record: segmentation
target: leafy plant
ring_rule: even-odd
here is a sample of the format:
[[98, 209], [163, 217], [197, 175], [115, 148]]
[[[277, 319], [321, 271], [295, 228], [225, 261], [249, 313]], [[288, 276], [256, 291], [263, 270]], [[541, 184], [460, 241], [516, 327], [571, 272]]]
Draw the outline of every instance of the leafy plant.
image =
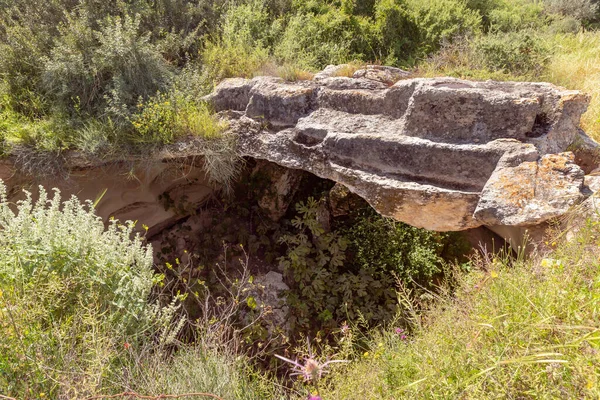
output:
[[477, 12], [468, 8], [464, 1], [458, 0], [427, 0], [423, 1], [415, 0], [408, 0], [407, 3], [413, 19], [417, 25], [420, 37], [419, 48], [419, 53], [425, 55], [429, 54], [439, 48], [443, 41], [451, 40], [455, 37], [470, 34], [475, 34], [481, 31], [481, 15]]
[[478, 38], [474, 43], [474, 48], [475, 54], [479, 59], [483, 65], [491, 70], [500, 70], [506, 73], [513, 74], [524, 74], [539, 75], [544, 67], [549, 61], [549, 51], [540, 39], [534, 33], [525, 31], [502, 34], [492, 34]]
[[291, 308], [292, 328], [306, 330], [334, 329], [343, 320], [361, 317], [370, 323], [378, 323], [392, 318], [397, 312], [396, 288], [398, 279], [409, 284], [416, 282], [426, 286], [435, 274], [441, 271], [443, 260], [441, 256], [445, 236], [384, 219], [373, 211], [360, 214], [344, 228], [327, 232], [321, 224], [324, 202], [310, 198], [305, 202], [299, 202], [296, 207], [299, 215], [291, 222], [297, 233], [281, 237], [281, 242], [288, 246], [287, 254], [280, 258], [280, 266], [291, 286], [287, 301]]
[[331, 290], [333, 282], [346, 282], [349, 276], [340, 273], [345, 259], [345, 251], [347, 247], [347, 241], [341, 236], [334, 232], [326, 232], [317, 219], [319, 211], [319, 202], [313, 198], [309, 198], [306, 203], [300, 202], [295, 206], [299, 214], [291, 223], [299, 232], [295, 235], [285, 235], [279, 240], [288, 246], [289, 250], [286, 256], [280, 258], [280, 265], [285, 275], [294, 285], [295, 290], [291, 291], [288, 297], [288, 301], [293, 310], [292, 315], [292, 329], [304, 329], [313, 328], [333, 322], [335, 317], [342, 316], [344, 311], [338, 297], [340, 293], [340, 288]]
[[173, 319], [177, 307], [174, 302], [165, 308], [149, 300], [151, 287], [161, 279], [152, 271], [152, 248], [143, 244], [140, 235], [133, 236], [133, 223], [120, 224], [113, 220], [106, 229], [101, 219], [95, 215], [91, 202], [83, 205], [75, 198], [62, 202], [58, 190], [51, 200], [41, 186], [35, 203], [30, 194], [16, 204], [9, 202], [4, 184], [0, 182], [0, 330], [2, 338], [0, 360], [0, 387], [23, 398], [38, 397], [41, 392], [51, 397], [86, 396], [105, 386], [105, 380], [125, 354], [124, 343], [139, 345], [154, 340], [152, 334], [163, 344], [171, 344], [182, 324]]
[[[441, 272], [442, 252], [449, 236], [448, 234], [428, 231], [410, 226], [390, 219], [384, 218], [371, 209], [366, 209], [360, 213], [355, 223], [349, 226], [344, 232], [345, 237], [350, 241], [350, 250], [353, 255], [352, 262], [356, 264], [358, 269], [369, 271], [383, 275], [399, 279], [405, 283], [417, 282], [426, 286], [430, 281], [432, 277]], [[387, 278], [387, 282], [394, 286]]]

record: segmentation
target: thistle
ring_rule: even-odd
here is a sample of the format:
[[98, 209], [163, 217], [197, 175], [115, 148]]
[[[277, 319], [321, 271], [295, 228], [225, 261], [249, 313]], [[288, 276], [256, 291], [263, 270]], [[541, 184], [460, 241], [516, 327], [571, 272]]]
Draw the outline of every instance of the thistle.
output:
[[[292, 372], [289, 376], [302, 376], [305, 382], [311, 382], [316, 386], [318, 392], [318, 382], [321, 377], [328, 372], [327, 367], [334, 363], [342, 363], [349, 362], [346, 360], [328, 360], [322, 363], [318, 362], [314, 356], [310, 347], [310, 343], [307, 338], [308, 350], [308, 357], [304, 357], [301, 362], [297, 359], [293, 360], [287, 358], [279, 355], [274, 356], [288, 363], [292, 364]], [[318, 395], [316, 396], [311, 396], [310, 399], [315, 399], [322, 400]]]

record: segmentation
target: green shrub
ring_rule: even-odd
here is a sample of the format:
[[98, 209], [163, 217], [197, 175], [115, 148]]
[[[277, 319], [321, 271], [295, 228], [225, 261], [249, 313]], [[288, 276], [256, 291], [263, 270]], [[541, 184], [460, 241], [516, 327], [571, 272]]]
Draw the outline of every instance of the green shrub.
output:
[[580, 21], [575, 18], [571, 16], [563, 16], [565, 17], [555, 18], [554, 17], [547, 29], [549, 34], [561, 34], [568, 33], [575, 34], [582, 30], [583, 25]]
[[233, 77], [252, 77], [256, 71], [260, 69], [269, 59], [268, 50], [260, 47], [254, 48], [250, 48], [242, 44], [232, 43], [227, 43], [221, 41], [207, 42], [203, 50], [202, 57], [204, 78], [209, 86], [211, 87], [223, 79]]
[[502, 7], [502, 5], [506, 3], [504, 0], [466, 0], [466, 5], [469, 9], [477, 11], [482, 17], [483, 27], [487, 30], [490, 24], [489, 17], [491, 12], [496, 9]]
[[381, 216], [371, 209], [362, 212], [355, 222], [343, 233], [349, 241], [349, 248], [353, 256], [352, 262], [361, 270], [372, 271], [382, 275], [394, 276], [409, 285], [413, 281], [426, 286], [434, 275], [441, 272], [442, 259], [441, 254], [448, 234], [433, 232], [413, 227]]
[[526, 2], [509, 0], [501, 2], [499, 7], [490, 10], [488, 17], [489, 21], [489, 31], [494, 32], [516, 32], [525, 29], [541, 29], [547, 22], [547, 17], [543, 12], [544, 10], [542, 2]]
[[229, 43], [233, 43], [250, 47], [261, 47], [266, 48], [271, 46], [273, 39], [271, 35], [271, 24], [270, 17], [263, 1], [257, 0], [253, 0], [230, 8], [225, 14], [223, 22], [222, 37], [224, 42]]
[[172, 70], [162, 57], [154, 45], [150, 43], [149, 35], [141, 32], [139, 27], [140, 21], [139, 16], [133, 17], [126, 16], [122, 18], [107, 18], [101, 25], [100, 31], [94, 34], [99, 44], [95, 52], [93, 60], [97, 78], [106, 80], [100, 89], [107, 104], [106, 113], [120, 119], [129, 116], [140, 97], [145, 98], [154, 95], [157, 91], [166, 89], [172, 77]]
[[270, 19], [263, 2], [257, 1], [247, 3], [232, 7], [227, 11], [224, 17], [221, 35], [217, 38], [207, 41], [202, 52], [202, 60], [204, 77], [211, 89], [213, 85], [223, 79], [231, 77], [250, 77], [269, 60], [269, 46], [272, 41]]
[[58, 190], [50, 200], [42, 187], [39, 191], [39, 199], [34, 203], [29, 194], [13, 208], [6, 196], [6, 189], [0, 181], [0, 329], [3, 339], [0, 345], [0, 387], [19, 398], [38, 398], [41, 392], [52, 398], [86, 397], [103, 387], [116, 362], [124, 355], [124, 343], [140, 344], [154, 331], [166, 344], [176, 333], [178, 324], [171, 325], [174, 307], [163, 308], [149, 302], [151, 286], [160, 279], [152, 272], [152, 248], [144, 245], [139, 235], [132, 237], [133, 223], [122, 225], [113, 220], [106, 229], [101, 219], [94, 214], [91, 204], [83, 205], [75, 198], [62, 202]]
[[370, 17], [374, 15], [376, 0], [342, 0], [341, 7], [344, 13], [350, 15], [358, 15]]
[[4, 37], [0, 42], [0, 79], [3, 83], [3, 92], [7, 96], [3, 99], [3, 103], [18, 112], [22, 113], [30, 118], [39, 117], [47, 111], [47, 105], [40, 92], [38, 86], [43, 65], [42, 58], [46, 49], [47, 43], [41, 43], [35, 33], [26, 27], [6, 25]]
[[531, 75], [536, 76], [540, 74], [549, 60], [550, 51], [539, 38], [532, 33], [523, 31], [518, 32], [491, 34], [480, 37], [473, 43], [475, 55], [484, 67], [493, 71], [498, 70], [508, 74], [521, 75]]
[[485, 32], [496, 32], [501, 31], [503, 32], [516, 31], [527, 28], [542, 28], [547, 21], [544, 12], [544, 7], [543, 2], [512, 0], [466, 0], [467, 7], [478, 12], [482, 17], [483, 28]]
[[282, 35], [281, 40], [274, 49], [274, 53], [278, 61], [292, 64], [307, 70], [318, 70], [329, 64], [340, 64], [350, 61], [368, 58], [372, 53], [369, 44], [371, 40], [371, 27], [368, 20], [361, 17], [350, 16], [331, 6], [326, 6], [321, 13], [316, 14], [301, 12], [291, 17]]
[[375, 6], [375, 30], [380, 43], [380, 52], [379, 57], [384, 63], [393, 65], [403, 61], [407, 61], [414, 53], [419, 42], [419, 30], [406, 8], [405, 4], [396, 0], [378, 0]]
[[407, 5], [418, 28], [420, 33], [419, 54], [428, 54], [438, 49], [443, 41], [447, 41], [451, 40], [455, 37], [472, 33], [478, 33], [481, 29], [481, 15], [476, 11], [468, 8], [465, 1], [459, 0], [408, 0]]
[[92, 115], [109, 115], [123, 123], [127, 120], [139, 98], [146, 98], [167, 87], [172, 75], [171, 70], [154, 45], [151, 44], [149, 35], [140, 33], [140, 17], [108, 17], [102, 22], [99, 30], [95, 31], [85, 24], [86, 15], [76, 15], [61, 27], [61, 34], [56, 40], [56, 44], [45, 63], [42, 77], [45, 90], [56, 100], [56, 104], [64, 110], [79, 110]]
[[280, 240], [288, 246], [287, 255], [280, 258], [280, 265], [291, 287], [288, 297], [288, 303], [291, 308], [291, 321], [293, 329], [309, 331], [334, 329], [344, 320], [362, 318], [368, 323], [381, 323], [395, 316], [398, 304], [396, 290], [398, 279], [409, 286], [415, 282], [427, 286], [433, 276], [441, 271], [445, 235], [426, 231], [385, 219], [373, 211], [365, 211], [357, 216], [346, 228], [326, 232], [319, 221], [324, 205], [310, 197], [306, 203], [300, 202], [296, 207], [299, 214], [292, 222], [298, 233], [283, 236]]
[[544, 0], [545, 7], [548, 12], [562, 15], [572, 17], [581, 22], [588, 22], [598, 18], [598, 4], [592, 0]]

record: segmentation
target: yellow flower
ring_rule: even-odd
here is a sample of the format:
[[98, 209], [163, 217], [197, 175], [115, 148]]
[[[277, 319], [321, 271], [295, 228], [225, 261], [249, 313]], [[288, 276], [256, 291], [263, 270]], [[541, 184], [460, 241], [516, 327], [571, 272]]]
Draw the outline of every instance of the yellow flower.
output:
[[499, 276], [497, 271], [492, 270], [490, 273], [491, 278], [497, 278]]
[[541, 262], [540, 265], [545, 268], [553, 268], [562, 267], [563, 265], [562, 261], [560, 260], [548, 258], [544, 258]]
[[594, 388], [595, 386], [595, 384], [593, 380], [588, 379], [586, 385], [586, 389], [590, 390]]

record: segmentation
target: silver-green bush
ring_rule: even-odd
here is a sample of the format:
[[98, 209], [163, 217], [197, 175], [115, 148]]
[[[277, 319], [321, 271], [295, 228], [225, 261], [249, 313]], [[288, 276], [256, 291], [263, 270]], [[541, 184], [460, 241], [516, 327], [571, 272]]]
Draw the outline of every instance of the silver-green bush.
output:
[[34, 202], [30, 193], [16, 204], [9, 202], [4, 184], [0, 180], [0, 338], [0, 388], [19, 398], [38, 398], [42, 392], [52, 398], [83, 398], [111, 385], [109, 378], [127, 354], [127, 348], [157, 341], [163, 344], [173, 340], [182, 323], [173, 320], [176, 307], [173, 303], [165, 308], [149, 301], [152, 285], [160, 279], [153, 271], [152, 248], [143, 243], [139, 234], [133, 235], [133, 223], [110, 222], [107, 230], [101, 219], [95, 214], [91, 203], [81, 204], [75, 197], [63, 202], [57, 189], [52, 199], [40, 186], [38, 200]]

